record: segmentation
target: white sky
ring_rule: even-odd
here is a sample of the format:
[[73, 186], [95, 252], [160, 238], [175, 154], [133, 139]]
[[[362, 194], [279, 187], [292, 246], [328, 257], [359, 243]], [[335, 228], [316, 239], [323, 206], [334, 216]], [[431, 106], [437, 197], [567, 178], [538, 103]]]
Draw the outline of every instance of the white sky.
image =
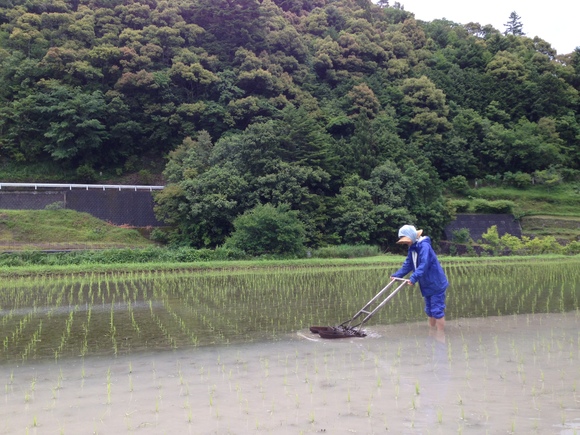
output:
[[[523, 32], [530, 38], [537, 36], [546, 41], [560, 54], [569, 54], [580, 44], [580, 0], [554, 0], [541, 2], [537, 0], [485, 0], [481, 1], [465, 0], [398, 0], [405, 10], [414, 14], [416, 19], [427, 21], [444, 18], [457, 23], [464, 24], [471, 22], [476, 22], [482, 25], [490, 24], [502, 33], [505, 29], [504, 24], [508, 22], [510, 13], [514, 11], [521, 17], [520, 21], [523, 25]], [[390, 0], [391, 7], [396, 0]]]

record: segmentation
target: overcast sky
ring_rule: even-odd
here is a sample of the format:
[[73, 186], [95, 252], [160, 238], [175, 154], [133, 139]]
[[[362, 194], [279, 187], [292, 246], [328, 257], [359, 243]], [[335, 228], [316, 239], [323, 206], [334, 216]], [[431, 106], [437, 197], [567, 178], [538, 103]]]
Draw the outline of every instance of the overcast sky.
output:
[[[416, 19], [427, 21], [444, 18], [457, 23], [464, 24], [471, 22], [477, 22], [483, 25], [490, 24], [502, 33], [505, 29], [504, 24], [508, 22], [511, 12], [515, 11], [521, 18], [524, 33], [531, 38], [537, 36], [546, 41], [560, 54], [571, 53], [580, 43], [580, 0], [553, 0], [541, 2], [537, 0], [487, 0], [481, 1], [459, 0], [398, 0], [404, 7], [406, 11], [414, 13]], [[396, 0], [390, 0], [391, 7]]]

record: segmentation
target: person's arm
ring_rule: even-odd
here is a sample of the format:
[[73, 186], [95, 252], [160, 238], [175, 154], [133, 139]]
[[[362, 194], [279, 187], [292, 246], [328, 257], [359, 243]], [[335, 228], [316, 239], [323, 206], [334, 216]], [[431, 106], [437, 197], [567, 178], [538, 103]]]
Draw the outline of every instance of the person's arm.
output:
[[431, 260], [432, 262], [431, 251], [430, 246], [426, 244], [422, 245], [419, 245], [418, 254], [418, 265], [414, 273], [410, 276], [409, 280], [414, 284], [423, 276], [425, 272], [429, 267]]
[[400, 269], [396, 272], [391, 275], [393, 277], [398, 278], [402, 278], [407, 275], [407, 274], [413, 270], [413, 264], [411, 251], [409, 251], [406, 259]]

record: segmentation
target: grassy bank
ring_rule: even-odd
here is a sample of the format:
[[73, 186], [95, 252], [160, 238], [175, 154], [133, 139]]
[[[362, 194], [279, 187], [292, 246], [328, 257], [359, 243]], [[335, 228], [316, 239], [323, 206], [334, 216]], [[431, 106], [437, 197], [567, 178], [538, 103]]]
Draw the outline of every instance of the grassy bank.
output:
[[483, 187], [475, 189], [471, 189], [467, 192], [466, 197], [471, 198], [480, 198], [490, 200], [508, 200], [514, 202], [516, 206], [516, 214], [525, 216], [532, 215], [567, 216], [571, 216], [580, 217], [580, 186], [576, 183], [564, 183], [556, 186], [548, 186], [544, 185], [530, 186], [526, 188], [504, 187]]
[[63, 209], [59, 210], [0, 210], [0, 251], [41, 250], [63, 250], [86, 249], [120, 248], [129, 247], [139, 248], [155, 245], [136, 229], [119, 227], [98, 219], [87, 213], [82, 213], [72, 210]]
[[484, 187], [468, 190], [462, 195], [454, 195], [449, 199], [464, 201], [468, 203], [474, 203], [479, 200], [496, 201], [510, 201], [513, 206], [512, 212], [520, 222], [523, 235], [530, 237], [541, 237], [552, 236], [563, 242], [569, 242], [580, 239], [580, 185], [576, 183], [563, 183], [555, 186], [539, 185], [534, 185], [523, 188], [518, 188], [506, 186]]

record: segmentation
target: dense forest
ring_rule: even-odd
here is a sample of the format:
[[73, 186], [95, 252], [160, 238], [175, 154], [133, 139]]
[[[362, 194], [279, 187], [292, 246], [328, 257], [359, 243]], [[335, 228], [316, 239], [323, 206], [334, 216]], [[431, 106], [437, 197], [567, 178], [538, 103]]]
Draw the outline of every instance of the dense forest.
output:
[[222, 245], [233, 232], [236, 218], [258, 210], [258, 216], [297, 218], [307, 247], [341, 243], [389, 243], [402, 223], [416, 223], [437, 238], [453, 212], [443, 200], [444, 183], [457, 179], [484, 180], [486, 176], [507, 177], [517, 183], [540, 182], [547, 173], [577, 179], [580, 169], [580, 47], [572, 53], [559, 55], [545, 39], [526, 37], [515, 13], [506, 18], [506, 30], [476, 23], [456, 23], [444, 20], [420, 22], [398, 2], [355, 0], [0, 0], [0, 145], [2, 165], [49, 163], [64, 171], [76, 170], [78, 177], [132, 170], [146, 157], [168, 159], [164, 174], [168, 187], [157, 197], [158, 211], [174, 229], [171, 240], [203, 248]]

